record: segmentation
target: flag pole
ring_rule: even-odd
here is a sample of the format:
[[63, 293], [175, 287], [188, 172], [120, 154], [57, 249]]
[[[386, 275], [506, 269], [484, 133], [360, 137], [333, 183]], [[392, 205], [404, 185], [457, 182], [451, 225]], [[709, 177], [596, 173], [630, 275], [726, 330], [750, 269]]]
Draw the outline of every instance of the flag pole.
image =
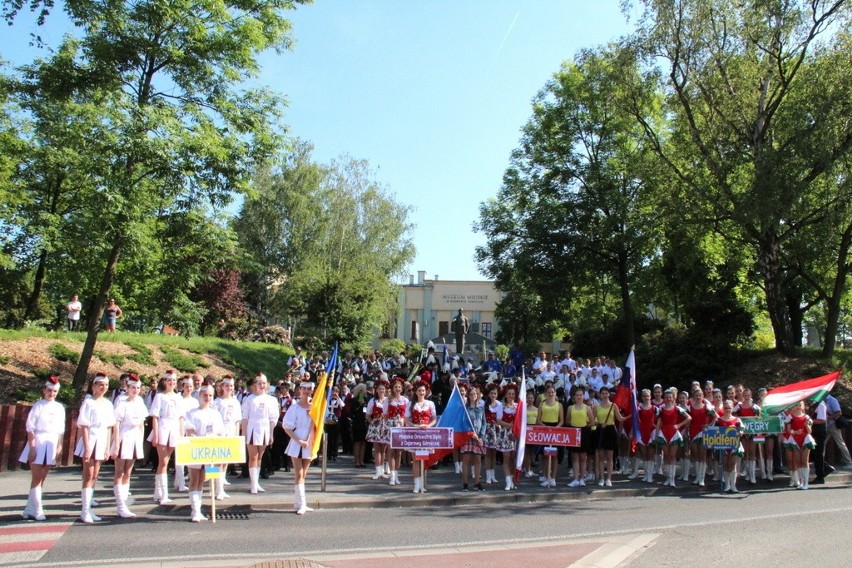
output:
[[327, 463], [327, 449], [328, 441], [327, 436], [325, 432], [323, 432], [322, 447], [322, 457], [321, 480], [321, 492], [325, 492], [326, 490]]

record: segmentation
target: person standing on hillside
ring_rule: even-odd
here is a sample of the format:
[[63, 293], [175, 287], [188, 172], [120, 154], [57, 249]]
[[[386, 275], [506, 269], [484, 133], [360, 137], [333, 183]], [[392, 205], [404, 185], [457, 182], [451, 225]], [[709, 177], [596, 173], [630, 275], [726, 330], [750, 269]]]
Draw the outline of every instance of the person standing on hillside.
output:
[[115, 299], [111, 298], [104, 310], [104, 319], [107, 332], [112, 333], [116, 332], [116, 325], [117, 319], [123, 315], [121, 308], [116, 304]]
[[74, 294], [66, 307], [67, 311], [67, 321], [68, 331], [77, 331], [79, 327], [80, 317], [82, 308], [82, 304], [79, 302], [78, 295]]

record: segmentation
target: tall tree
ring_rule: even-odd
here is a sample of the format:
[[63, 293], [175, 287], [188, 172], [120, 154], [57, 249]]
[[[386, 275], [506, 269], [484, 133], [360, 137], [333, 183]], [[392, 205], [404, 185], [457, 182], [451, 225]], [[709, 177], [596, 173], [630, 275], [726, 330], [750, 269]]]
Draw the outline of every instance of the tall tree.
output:
[[648, 139], [675, 175], [689, 188], [683, 195], [688, 208], [708, 215], [708, 222], [728, 238], [752, 251], [754, 268], [760, 279], [778, 350], [790, 354], [797, 346], [789, 308], [789, 290], [803, 284], [792, 279], [784, 248], [802, 231], [824, 231], [827, 212], [850, 200], [850, 192], [831, 178], [837, 162], [848, 159], [852, 143], [852, 124], [848, 119], [850, 111], [850, 1], [824, 0], [780, 2], [756, 0], [743, 3], [732, 0], [642, 0], [646, 13], [630, 43], [648, 63], [647, 79], [655, 80], [667, 96], [667, 109], [673, 121], [665, 126], [649, 124], [638, 111]]
[[413, 256], [407, 207], [396, 202], [386, 189], [374, 180], [374, 175], [366, 162], [345, 158], [322, 167], [311, 160], [311, 145], [301, 142], [279, 172], [267, 171], [258, 176], [254, 194], [246, 200], [235, 223], [240, 242], [252, 258], [258, 284], [262, 288], [254, 297], [267, 296], [261, 315], [298, 323], [301, 335], [313, 335], [324, 341], [340, 341], [353, 346], [365, 347], [374, 329], [385, 324], [398, 293], [394, 283]]
[[582, 51], [573, 61], [568, 61], [533, 101], [533, 116], [525, 127], [520, 148], [515, 151], [498, 199], [487, 202], [481, 209], [478, 229], [487, 235], [488, 244], [478, 249], [479, 264], [501, 284], [511, 282], [515, 271], [528, 271], [546, 305], [569, 305], [580, 289], [611, 290], [618, 296], [626, 349], [635, 342], [633, 284], [654, 253], [653, 245], [659, 229], [654, 200], [655, 183], [653, 164], [655, 157], [642, 142], [641, 130], [632, 116], [617, 106], [623, 75], [637, 74], [636, 66], [617, 49], [606, 49]]
[[[286, 48], [290, 42], [290, 25], [283, 12], [294, 7], [299, 0], [262, 0], [248, 3], [241, 0], [144, 0], [140, 1], [66, 0], [62, 7], [82, 34], [76, 63], [88, 76], [89, 82], [110, 90], [115, 115], [109, 120], [113, 137], [105, 142], [104, 155], [110, 158], [108, 174], [98, 180], [103, 205], [100, 210], [104, 233], [112, 244], [103, 262], [95, 314], [89, 321], [87, 337], [74, 380], [76, 386], [84, 384], [97, 337], [99, 319], [113, 282], [121, 253], [134, 239], [138, 225], [157, 210], [174, 207], [189, 209], [205, 201], [217, 207], [228, 203], [234, 191], [245, 191], [251, 172], [280, 145], [275, 128], [282, 104], [280, 98], [260, 89], [244, 90], [240, 87], [258, 73], [258, 55], [265, 50]], [[12, 21], [23, 3], [14, 0], [4, 0], [6, 17]], [[28, 7], [47, 10], [54, 5], [50, 0], [35, 0]]]

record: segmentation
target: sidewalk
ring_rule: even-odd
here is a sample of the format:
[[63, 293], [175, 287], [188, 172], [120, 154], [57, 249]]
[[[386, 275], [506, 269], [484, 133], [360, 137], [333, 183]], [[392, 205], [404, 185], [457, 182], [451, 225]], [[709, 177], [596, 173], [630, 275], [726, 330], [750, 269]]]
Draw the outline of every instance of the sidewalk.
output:
[[[557, 488], [541, 488], [535, 479], [521, 479], [518, 490], [504, 491], [504, 483], [484, 485], [486, 492], [461, 493], [460, 476], [455, 474], [451, 465], [427, 472], [427, 494], [414, 494], [410, 468], [400, 471], [401, 485], [389, 487], [387, 479], [372, 480], [373, 468], [355, 469], [350, 456], [339, 456], [337, 462], [329, 462], [325, 492], [321, 491], [321, 469], [315, 466], [309, 473], [306, 487], [308, 504], [315, 509], [379, 508], [421, 506], [449, 506], [489, 503], [525, 503], [623, 498], [660, 495], [671, 496], [695, 496], [701, 493], [719, 493], [719, 485], [707, 479], [707, 487], [700, 489], [687, 482], [679, 482], [676, 489], [629, 479], [622, 475], [614, 475], [612, 488], [594, 487], [566, 488], [567, 477], [559, 479]], [[260, 483], [267, 492], [255, 495], [249, 494], [249, 479], [229, 478], [232, 484], [226, 489], [232, 498], [216, 502], [217, 514], [236, 515], [249, 512], [293, 511], [293, 475], [282, 470]], [[75, 520], [80, 514], [80, 466], [54, 469], [48, 476], [43, 495], [45, 511], [50, 521]], [[130, 508], [138, 515], [188, 515], [189, 502], [186, 494], [169, 490], [174, 504], [161, 506], [152, 501], [153, 475], [148, 468], [140, 468], [132, 475], [131, 490], [136, 503]], [[28, 495], [30, 476], [29, 471], [0, 472], [0, 523], [19, 521]], [[102, 504], [93, 511], [100, 515], [115, 516], [112, 488], [112, 466], [108, 464], [102, 468], [94, 496]], [[742, 496], [750, 492], [787, 490], [788, 475], [777, 475], [774, 482], [759, 481], [754, 487], [742, 480], [737, 483]], [[852, 486], [852, 472], [838, 470], [827, 478], [827, 486]], [[204, 507], [206, 511], [210, 504], [209, 492], [205, 490]], [[810, 490], [818, 490], [823, 486], [815, 485]], [[173, 483], [173, 474], [169, 473], [169, 483]]]

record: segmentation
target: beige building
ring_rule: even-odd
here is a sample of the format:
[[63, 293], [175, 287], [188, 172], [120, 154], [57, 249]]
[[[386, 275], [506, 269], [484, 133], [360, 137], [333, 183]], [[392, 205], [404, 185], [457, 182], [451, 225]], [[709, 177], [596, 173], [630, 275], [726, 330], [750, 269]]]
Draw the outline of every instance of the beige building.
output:
[[426, 271], [418, 271], [416, 282], [412, 274], [409, 283], [401, 287], [395, 337], [409, 343], [425, 344], [430, 340], [441, 336], [452, 335], [451, 326], [453, 319], [461, 307], [470, 323], [470, 333], [481, 335], [493, 341], [499, 327], [494, 315], [496, 306], [501, 297], [492, 281], [481, 281], [439, 280], [438, 275], [432, 280], [426, 278]]

